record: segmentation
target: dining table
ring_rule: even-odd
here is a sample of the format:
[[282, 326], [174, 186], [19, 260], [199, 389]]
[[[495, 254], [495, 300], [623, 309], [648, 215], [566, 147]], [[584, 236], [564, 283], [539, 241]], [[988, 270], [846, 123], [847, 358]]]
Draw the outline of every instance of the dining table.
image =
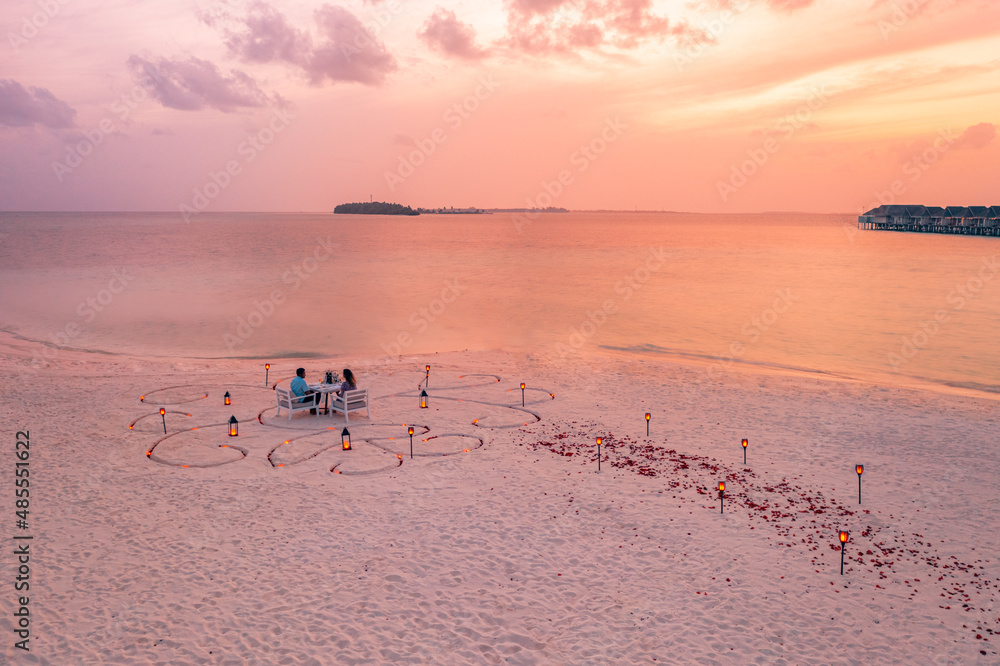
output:
[[307, 384], [311, 390], [323, 396], [324, 403], [322, 409], [322, 413], [325, 414], [329, 413], [329, 395], [338, 391], [341, 387], [341, 383], [334, 383], [332, 384], [322, 383]]

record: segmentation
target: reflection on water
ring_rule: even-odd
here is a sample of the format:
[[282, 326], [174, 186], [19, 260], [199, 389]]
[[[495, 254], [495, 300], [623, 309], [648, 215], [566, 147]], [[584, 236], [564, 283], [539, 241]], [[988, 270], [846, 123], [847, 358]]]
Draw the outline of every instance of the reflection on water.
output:
[[511, 215], [390, 217], [244, 214], [205, 215], [189, 225], [173, 214], [20, 214], [0, 213], [1, 326], [21, 335], [71, 347], [150, 355], [271, 357], [345, 354], [364, 357], [458, 349], [527, 349], [559, 355], [610, 349], [625, 353], [690, 359], [707, 365], [709, 374], [735, 367], [782, 367], [849, 377], [919, 379], [997, 391], [1000, 355], [994, 342], [1000, 311], [1000, 240], [857, 230], [852, 216], [601, 213], [546, 214], [519, 230]]

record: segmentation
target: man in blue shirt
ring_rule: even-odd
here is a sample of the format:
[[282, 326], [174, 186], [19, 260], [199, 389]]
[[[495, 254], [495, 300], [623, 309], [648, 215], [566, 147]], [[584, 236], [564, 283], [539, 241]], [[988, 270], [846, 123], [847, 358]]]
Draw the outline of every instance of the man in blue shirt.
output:
[[[295, 395], [299, 397], [298, 403], [303, 404], [318, 404], [319, 395], [310, 389], [305, 379], [305, 368], [298, 368], [296, 371], [296, 377], [291, 380], [290, 389]], [[316, 414], [316, 408], [310, 410], [310, 414]]]

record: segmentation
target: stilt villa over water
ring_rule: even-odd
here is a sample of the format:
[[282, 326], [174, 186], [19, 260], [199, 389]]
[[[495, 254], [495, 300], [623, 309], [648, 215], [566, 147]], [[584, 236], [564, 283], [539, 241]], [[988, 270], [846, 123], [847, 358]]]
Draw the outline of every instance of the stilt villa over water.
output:
[[915, 205], [882, 205], [859, 216], [858, 227], [864, 229], [974, 235], [985, 236], [1000, 236], [1000, 206], [950, 206], [946, 207]]

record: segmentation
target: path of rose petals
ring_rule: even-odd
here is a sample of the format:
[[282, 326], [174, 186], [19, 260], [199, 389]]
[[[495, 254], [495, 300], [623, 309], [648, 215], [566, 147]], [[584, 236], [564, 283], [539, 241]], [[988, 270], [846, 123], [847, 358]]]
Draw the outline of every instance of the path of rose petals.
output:
[[[825, 551], [839, 554], [840, 548], [835, 536], [843, 524], [837, 519], [857, 516], [854, 523], [871, 513], [869, 509], [850, 509], [840, 503], [785, 479], [777, 483], [765, 484], [750, 467], [723, 464], [710, 457], [682, 453], [646, 440], [637, 442], [628, 437], [618, 438], [608, 433], [602, 441], [602, 465], [664, 480], [666, 487], [658, 493], [671, 492], [682, 501], [713, 500], [703, 508], [718, 511], [718, 481], [726, 482], [725, 502], [729, 516], [740, 512], [749, 518], [749, 530], [761, 528], [775, 535], [766, 537], [776, 547], [799, 549], [812, 554], [810, 559], [817, 573], [834, 566], [821, 557]], [[845, 574], [863, 568], [885, 584], [875, 583], [875, 589], [886, 590], [888, 585], [897, 586], [899, 578], [911, 590], [910, 597], [918, 595], [917, 584], [940, 585], [940, 608], [947, 610], [960, 609], [979, 619], [964, 625], [981, 641], [989, 643], [991, 636], [1000, 635], [1000, 619], [994, 607], [998, 581], [986, 578], [982, 572], [989, 560], [961, 561], [956, 556], [941, 556], [927, 538], [918, 533], [907, 533], [898, 528], [867, 525], [860, 534], [852, 534], [845, 562], [853, 564], [845, 569]], [[580, 460], [583, 465], [596, 467], [597, 450], [591, 433], [601, 431], [599, 424], [578, 424], [574, 422], [573, 431], [559, 429], [531, 442], [540, 433], [522, 430], [526, 447]], [[905, 578], [896, 568], [914, 572], [913, 577]], [[988, 597], [989, 601], [974, 601], [973, 596]], [[924, 566], [926, 573], [915, 573]]]

